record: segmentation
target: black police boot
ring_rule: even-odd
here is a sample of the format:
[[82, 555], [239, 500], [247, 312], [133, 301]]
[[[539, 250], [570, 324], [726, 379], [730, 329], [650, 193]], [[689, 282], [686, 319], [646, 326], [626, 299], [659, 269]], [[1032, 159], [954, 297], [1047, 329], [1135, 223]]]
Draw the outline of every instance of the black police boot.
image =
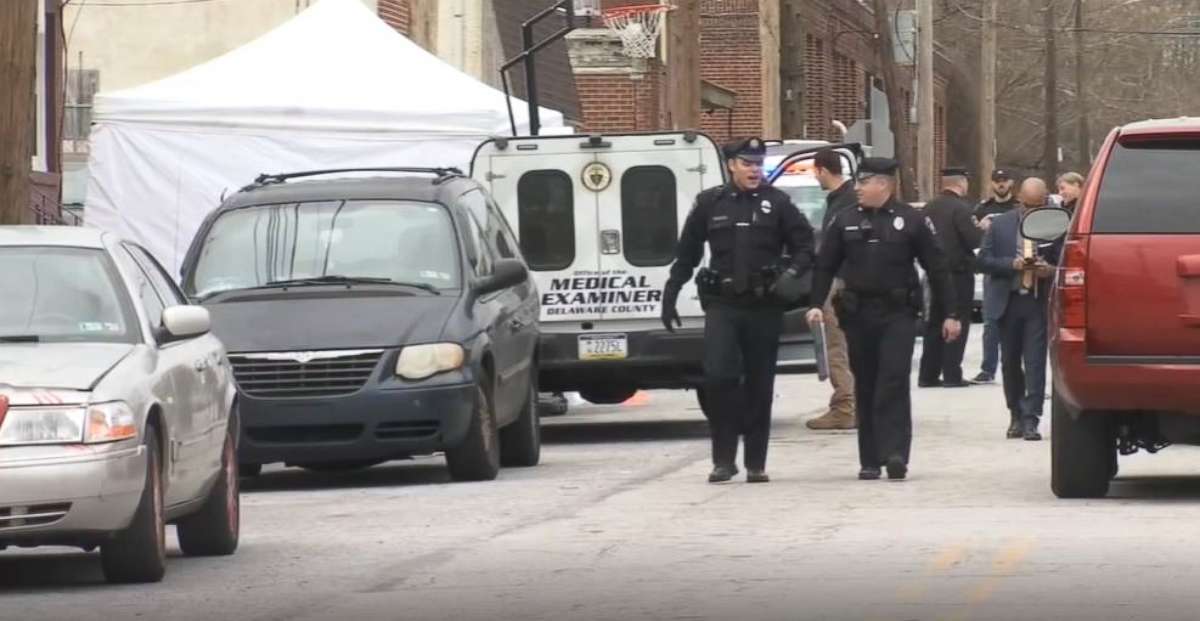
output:
[[708, 483], [720, 483], [730, 481], [738, 472], [737, 466], [729, 465], [718, 465], [713, 469], [708, 478]]
[[944, 385], [942, 381], [937, 379], [932, 380], [920, 379], [918, 381], [918, 387], [923, 388], [932, 388], [941, 387]]
[[1016, 413], [1010, 413], [1010, 425], [1007, 432], [1007, 439], [1019, 439], [1023, 438], [1024, 434], [1020, 416]]
[[754, 469], [748, 469], [747, 476], [747, 483], [767, 483], [771, 480], [764, 470]]
[[1043, 439], [1038, 430], [1039, 419], [1036, 417], [1025, 417], [1022, 422], [1022, 434], [1025, 441], [1040, 441]]
[[908, 468], [902, 457], [898, 455], [893, 455], [888, 461], [886, 467], [888, 478], [892, 480], [903, 480], [907, 477]]
[[881, 478], [881, 469], [877, 467], [863, 467], [860, 471], [858, 477], [860, 480], [869, 481], [877, 480]]

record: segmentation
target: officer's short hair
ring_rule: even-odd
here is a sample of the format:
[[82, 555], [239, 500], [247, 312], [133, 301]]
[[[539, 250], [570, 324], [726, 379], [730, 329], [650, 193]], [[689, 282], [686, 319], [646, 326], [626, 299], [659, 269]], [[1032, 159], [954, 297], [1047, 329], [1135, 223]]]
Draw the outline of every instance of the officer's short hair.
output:
[[827, 149], [817, 152], [814, 158], [814, 166], [824, 169], [835, 175], [841, 176], [843, 174], [842, 157], [835, 151], [831, 149]]

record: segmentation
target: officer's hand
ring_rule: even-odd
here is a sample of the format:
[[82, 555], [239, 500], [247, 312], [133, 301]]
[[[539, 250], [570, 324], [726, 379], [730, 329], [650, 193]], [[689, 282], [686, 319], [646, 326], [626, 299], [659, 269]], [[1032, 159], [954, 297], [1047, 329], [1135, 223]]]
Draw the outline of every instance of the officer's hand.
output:
[[985, 231], [986, 231], [990, 228], [991, 224], [991, 216], [984, 218], [978, 222], [978, 227]]
[[1049, 278], [1054, 275], [1056, 270], [1055, 266], [1049, 264], [1043, 260], [1039, 260], [1035, 267], [1036, 269], [1036, 275], [1040, 278]]
[[674, 305], [664, 305], [662, 310], [661, 319], [666, 330], [673, 333], [676, 327], [682, 327], [681, 319]]
[[1012, 266], [1014, 270], [1021, 271], [1025, 270], [1028, 267], [1024, 258], [1018, 256], [1013, 259]]
[[956, 319], [946, 319], [943, 325], [943, 330], [942, 330], [944, 341], [951, 342], [958, 340], [961, 335], [961, 323]]
[[806, 314], [806, 319], [810, 326], [823, 322], [823, 310], [818, 308], [812, 308]]

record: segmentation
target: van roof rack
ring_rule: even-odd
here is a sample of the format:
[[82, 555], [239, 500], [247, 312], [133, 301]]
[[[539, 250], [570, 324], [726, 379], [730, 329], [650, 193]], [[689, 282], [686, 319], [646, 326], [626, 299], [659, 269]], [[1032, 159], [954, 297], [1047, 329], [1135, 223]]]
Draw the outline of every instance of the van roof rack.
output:
[[257, 187], [282, 183], [292, 179], [332, 174], [363, 172], [382, 172], [432, 175], [436, 177], [435, 183], [440, 183], [449, 178], [463, 176], [462, 170], [454, 167], [363, 167], [358, 168], [321, 169], [317, 170], [270, 174], [265, 173], [258, 176], [252, 185], [244, 189], [251, 189]]

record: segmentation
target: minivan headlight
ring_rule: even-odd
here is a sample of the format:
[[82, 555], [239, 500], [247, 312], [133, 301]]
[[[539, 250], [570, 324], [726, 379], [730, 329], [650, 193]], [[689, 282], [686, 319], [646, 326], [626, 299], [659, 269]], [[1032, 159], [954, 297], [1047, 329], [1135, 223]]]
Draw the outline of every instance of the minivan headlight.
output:
[[461, 368], [465, 357], [464, 350], [460, 345], [452, 343], [440, 343], [404, 347], [401, 352], [396, 367], [396, 375], [409, 380], [418, 380], [427, 378], [436, 374]]
[[0, 427], [0, 445], [26, 445], [112, 442], [137, 437], [136, 419], [127, 405], [120, 402], [111, 402], [81, 407], [77, 406], [69, 407], [10, 408]]

